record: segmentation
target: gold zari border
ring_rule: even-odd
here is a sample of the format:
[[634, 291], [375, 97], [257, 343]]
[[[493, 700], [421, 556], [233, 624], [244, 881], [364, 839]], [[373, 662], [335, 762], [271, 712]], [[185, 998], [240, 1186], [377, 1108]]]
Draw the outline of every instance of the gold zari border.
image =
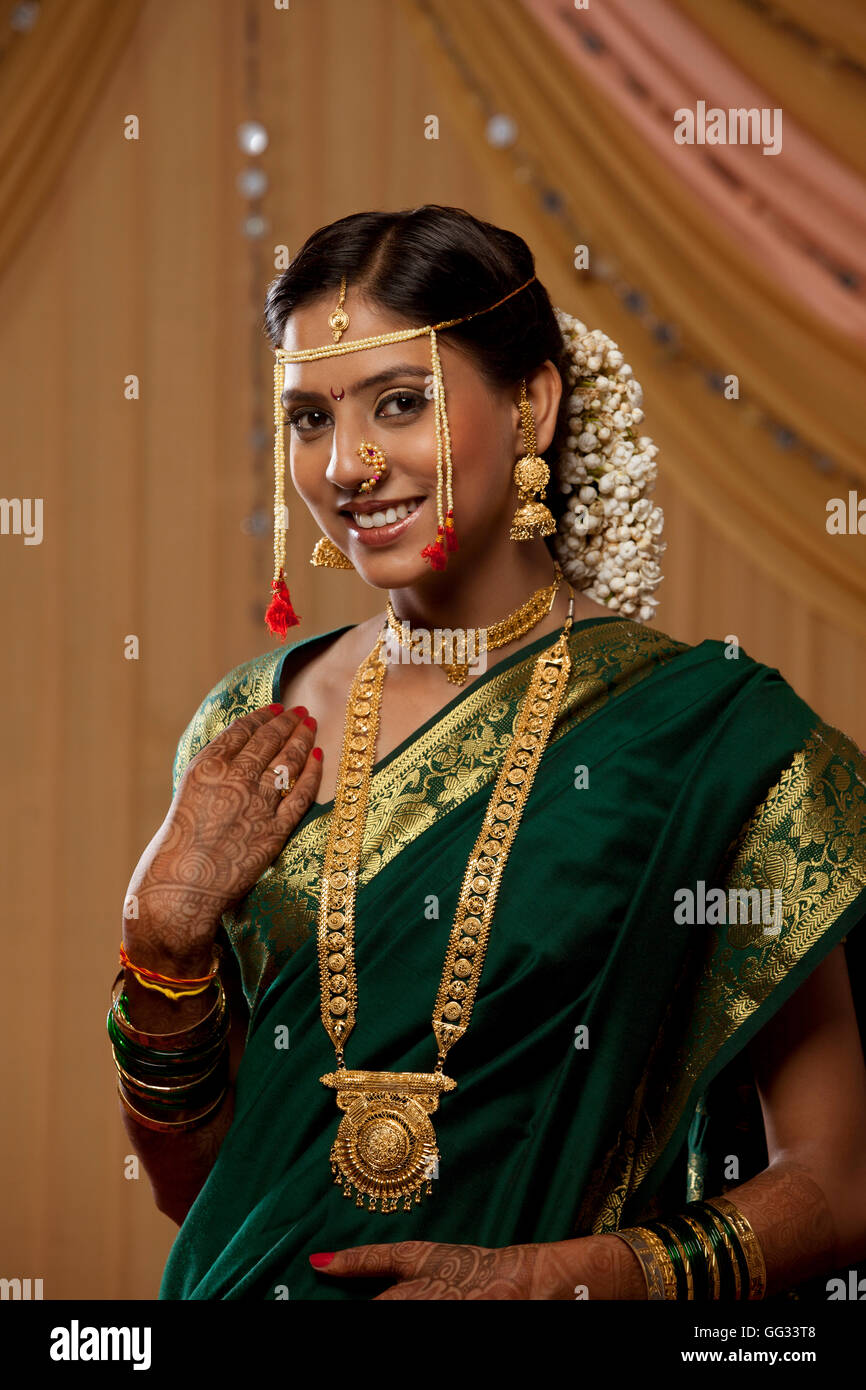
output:
[[587, 1188], [576, 1227], [578, 1232], [608, 1233], [619, 1228], [626, 1201], [635, 1193], [673, 1136], [695, 1085], [722, 1045], [760, 1010], [786, 975], [800, 962], [866, 887], [866, 760], [847, 736], [818, 719], [802, 747], [744, 825], [729, 850], [724, 888], [781, 889], [783, 910], [779, 936], [766, 938], [760, 925], [722, 927], [710, 940], [696, 986], [688, 987], [689, 962], [683, 967], [683, 987], [673, 997], [693, 1000], [685, 1022], [673, 1002], [661, 1026], [624, 1125]]

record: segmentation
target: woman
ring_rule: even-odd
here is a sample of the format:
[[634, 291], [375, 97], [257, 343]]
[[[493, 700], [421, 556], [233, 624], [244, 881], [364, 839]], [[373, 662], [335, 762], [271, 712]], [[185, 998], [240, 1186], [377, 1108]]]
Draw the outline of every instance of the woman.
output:
[[159, 1206], [182, 1225], [163, 1276], [163, 1299], [770, 1298], [866, 1255], [866, 1076], [849, 973], [860, 1001], [853, 930], [866, 912], [866, 765], [853, 744], [819, 718], [774, 671], [716, 640], [691, 647], [651, 628], [662, 516], [650, 503], [655, 447], [639, 433], [640, 393], [614, 344], [552, 307], [522, 239], [452, 208], [350, 216], [316, 232], [270, 290], [265, 318], [276, 358], [276, 540], [271, 627], [296, 624], [282, 565], [283, 418], [293, 483], [323, 531], [313, 562], [355, 568], [393, 607], [267, 653], [229, 673], [202, 703], [177, 748], [172, 807], [129, 884], [137, 915], [124, 919], [124, 989], [110, 1015], [125, 1123], [148, 1168]]

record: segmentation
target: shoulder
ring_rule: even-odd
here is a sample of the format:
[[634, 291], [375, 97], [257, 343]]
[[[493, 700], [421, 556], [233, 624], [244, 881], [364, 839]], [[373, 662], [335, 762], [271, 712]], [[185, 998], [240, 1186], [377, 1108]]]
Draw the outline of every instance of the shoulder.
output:
[[203, 699], [179, 740], [172, 770], [173, 793], [177, 787], [190, 760], [220, 732], [226, 728], [236, 719], [256, 708], [271, 703], [275, 675], [287, 648], [279, 647], [245, 662], [231, 670], [218, 681]]
[[176, 791], [185, 770], [192, 758], [216, 736], [238, 718], [279, 698], [279, 676], [283, 663], [289, 654], [315, 644], [322, 638], [344, 629], [331, 629], [272, 649], [233, 668], [216, 683], [203, 699], [179, 739], [172, 769], [172, 794]]

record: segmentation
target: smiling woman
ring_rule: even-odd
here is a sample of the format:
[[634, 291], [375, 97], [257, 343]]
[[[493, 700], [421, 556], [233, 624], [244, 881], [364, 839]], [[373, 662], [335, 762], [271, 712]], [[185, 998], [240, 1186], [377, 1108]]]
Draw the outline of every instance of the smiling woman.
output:
[[[163, 1299], [744, 1299], [778, 1295], [866, 1254], [866, 1071], [856, 1017], [863, 982], [853, 949], [866, 908], [866, 763], [852, 743], [817, 716], [775, 671], [713, 639], [692, 647], [652, 628], [662, 515], [650, 502], [656, 449], [640, 426], [640, 391], [614, 342], [551, 305], [523, 240], [459, 210], [430, 205], [407, 212], [356, 214], [316, 231], [268, 292], [265, 323], [275, 355], [275, 516], [281, 517], [284, 469], [323, 532], [314, 561], [353, 568], [386, 599], [383, 613], [259, 655], [219, 680], [178, 743], [170, 812], [132, 876], [141, 917], [124, 925], [126, 972], [110, 1023], [126, 1124], [148, 1168], [159, 1205], [181, 1225], [163, 1277]], [[460, 626], [482, 630], [494, 659], [479, 673], [454, 660], [388, 661], [386, 638]], [[778, 932], [751, 921], [686, 923], [675, 905], [698, 885], [746, 900], [779, 893]], [[272, 625], [283, 634], [296, 619], [285, 583], [284, 532], [276, 532]], [[761, 1102], [750, 1132], [731, 1106], [745, 1078]]]

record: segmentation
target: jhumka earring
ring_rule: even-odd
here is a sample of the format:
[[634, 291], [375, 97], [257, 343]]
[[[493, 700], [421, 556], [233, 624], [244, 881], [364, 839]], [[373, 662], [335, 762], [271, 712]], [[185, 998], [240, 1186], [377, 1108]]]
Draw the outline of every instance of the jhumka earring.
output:
[[512, 520], [509, 536], [514, 540], [528, 540], [553, 534], [557, 528], [552, 514], [542, 500], [532, 501], [531, 494], [539, 491], [542, 499], [545, 495], [545, 489], [550, 479], [550, 470], [544, 459], [536, 454], [536, 437], [533, 413], [526, 389], [526, 382], [522, 379], [519, 403], [524, 443], [526, 452], [515, 464], [513, 477], [519, 493], [520, 504]]

